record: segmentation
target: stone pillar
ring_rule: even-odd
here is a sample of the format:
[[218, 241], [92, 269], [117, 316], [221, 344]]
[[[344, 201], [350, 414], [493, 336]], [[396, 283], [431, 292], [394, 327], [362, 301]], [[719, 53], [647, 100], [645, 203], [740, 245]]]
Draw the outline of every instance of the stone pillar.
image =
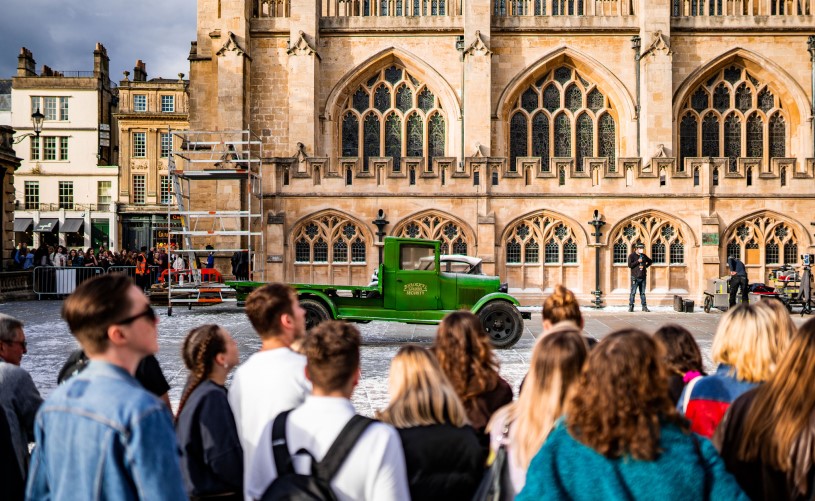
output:
[[288, 149], [293, 155], [300, 150], [298, 142], [302, 144], [304, 152], [307, 157], [322, 155], [327, 152], [317, 152], [316, 147], [319, 143], [318, 138], [320, 134], [318, 112], [318, 81], [320, 73], [320, 56], [317, 50], [319, 38], [319, 2], [315, 0], [291, 2], [291, 15], [289, 21], [290, 34], [288, 53], [288, 71], [290, 76], [296, 76], [296, 84], [288, 84], [289, 132], [289, 142]]
[[660, 143], [672, 158], [677, 155], [673, 144], [672, 73], [672, 52], [670, 46], [670, 26], [671, 4], [670, 0], [640, 0], [639, 9], [641, 47], [640, 66], [640, 100], [639, 127], [641, 149], [640, 154], [645, 164], [658, 152]]
[[0, 126], [0, 180], [2, 184], [0, 188], [0, 209], [2, 213], [0, 217], [0, 260], [0, 270], [7, 271], [12, 251], [15, 247], [13, 226], [15, 205], [14, 172], [20, 165], [21, 159], [17, 157], [12, 145], [14, 130], [7, 126]]
[[[726, 247], [726, 243], [719, 240], [723, 237], [720, 230], [720, 224], [718, 215], [714, 212], [709, 216], [702, 216], [701, 221], [701, 237], [698, 264], [699, 267], [696, 276], [699, 277], [699, 283], [694, 284], [690, 284], [690, 291], [704, 291], [707, 286], [707, 280], [719, 277], [723, 272], [721, 268], [720, 248]], [[704, 298], [699, 297], [700, 300]]]
[[488, 0], [473, 0], [464, 3], [464, 37], [462, 90], [464, 131], [463, 136], [463, 152], [465, 157], [473, 155], [480, 147], [480, 155], [491, 156], [491, 117], [492, 113], [491, 90], [492, 52], [489, 48], [490, 44], [491, 10], [492, 2]]

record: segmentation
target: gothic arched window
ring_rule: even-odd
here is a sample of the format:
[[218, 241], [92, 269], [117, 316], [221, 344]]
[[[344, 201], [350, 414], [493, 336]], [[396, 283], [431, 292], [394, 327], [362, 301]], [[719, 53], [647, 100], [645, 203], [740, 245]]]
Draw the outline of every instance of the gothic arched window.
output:
[[541, 158], [542, 170], [548, 170], [550, 157], [575, 157], [576, 170], [582, 170], [584, 157], [606, 157], [611, 165], [616, 161], [616, 122], [611, 110], [612, 106], [608, 99], [594, 83], [588, 81], [576, 69], [561, 65], [528, 86], [519, 96], [508, 118], [510, 165], [515, 166], [517, 157], [531, 156]]
[[679, 132], [680, 162], [701, 152], [702, 157], [727, 157], [729, 172], [738, 171], [738, 159], [743, 157], [762, 158], [765, 165], [774, 157], [784, 157], [786, 153], [786, 126], [779, 94], [773, 91], [768, 83], [760, 81], [741, 65], [734, 64], [719, 70], [690, 92], [681, 107]]
[[441, 254], [467, 254], [473, 238], [463, 224], [442, 213], [434, 211], [430, 211], [415, 216], [397, 225], [393, 233], [394, 236], [413, 238], [420, 238], [441, 241]]
[[[759, 265], [796, 264], [798, 260], [798, 238], [795, 231], [787, 223], [779, 221], [770, 216], [758, 215], [729, 230], [726, 236], [728, 255], [744, 256], [743, 261], [749, 265]], [[759, 251], [763, 246], [764, 251], [763, 262]]]
[[395, 64], [381, 70], [361, 85], [354, 94], [349, 97], [344, 107], [340, 135], [342, 156], [363, 157], [364, 165], [368, 165], [369, 158], [383, 156], [392, 157], [394, 170], [399, 171], [402, 157], [426, 157], [430, 167], [433, 157], [444, 156], [446, 139], [446, 122], [440, 101], [429, 88], [400, 65]]
[[362, 227], [348, 217], [336, 212], [330, 211], [311, 218], [298, 225], [294, 230], [292, 234], [295, 250], [295, 263], [326, 266], [328, 271], [338, 264], [364, 264], [366, 260], [366, 242], [367, 238]]

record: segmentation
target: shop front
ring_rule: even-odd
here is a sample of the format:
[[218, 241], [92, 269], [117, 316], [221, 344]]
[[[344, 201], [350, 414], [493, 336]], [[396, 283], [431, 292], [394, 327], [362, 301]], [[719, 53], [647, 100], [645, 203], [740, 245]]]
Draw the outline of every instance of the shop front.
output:
[[[163, 214], [154, 214], [122, 215], [122, 246], [127, 249], [132, 250], [136, 250], [144, 246], [151, 248], [166, 248], [168, 244], [168, 224], [167, 213]], [[170, 227], [177, 229], [181, 229], [181, 223], [178, 215], [171, 215], [170, 222]], [[175, 248], [179, 244], [174, 240], [170, 242], [170, 248]]]

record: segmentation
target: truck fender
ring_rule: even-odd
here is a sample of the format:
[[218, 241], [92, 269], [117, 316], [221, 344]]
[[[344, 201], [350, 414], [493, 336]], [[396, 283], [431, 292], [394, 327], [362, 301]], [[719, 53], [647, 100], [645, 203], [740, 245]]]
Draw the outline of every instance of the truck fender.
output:
[[331, 299], [324, 293], [319, 291], [311, 290], [303, 290], [298, 292], [298, 298], [313, 298], [318, 299], [324, 303], [326, 307], [330, 309], [332, 317], [336, 319], [338, 314], [337, 309], [335, 305]]
[[484, 296], [471, 308], [472, 313], [476, 314], [488, 303], [493, 301], [500, 300], [508, 302], [517, 307], [521, 304], [512, 296], [508, 294], [499, 292], [495, 292]]

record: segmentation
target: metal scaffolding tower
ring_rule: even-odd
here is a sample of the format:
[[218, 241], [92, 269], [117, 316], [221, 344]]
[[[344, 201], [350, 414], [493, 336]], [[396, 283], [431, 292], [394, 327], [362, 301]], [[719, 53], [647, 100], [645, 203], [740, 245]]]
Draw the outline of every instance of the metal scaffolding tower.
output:
[[[245, 263], [246, 269], [239, 277], [261, 281], [265, 280], [264, 267], [265, 248], [263, 235], [262, 144], [260, 138], [249, 130], [235, 131], [173, 131], [174, 150], [170, 156], [168, 167], [173, 193], [168, 202], [168, 222], [175, 216], [181, 221], [180, 229], [168, 228], [168, 250], [175, 239], [179, 246], [174, 252], [188, 257], [189, 269], [177, 274], [176, 283], [171, 278], [168, 283], [168, 314], [172, 315], [172, 306], [177, 303], [186, 305], [236, 302], [236, 290], [221, 283], [210, 281], [210, 275], [201, 271], [198, 255], [211, 253], [232, 253], [239, 263]], [[195, 200], [196, 210], [192, 210], [195, 185], [203, 181], [215, 181], [215, 196], [210, 200], [203, 200], [200, 196]], [[207, 236], [216, 243], [209, 249], [200, 243]], [[218, 206], [235, 205], [238, 207], [223, 209]], [[224, 189], [237, 186], [238, 190]]]

